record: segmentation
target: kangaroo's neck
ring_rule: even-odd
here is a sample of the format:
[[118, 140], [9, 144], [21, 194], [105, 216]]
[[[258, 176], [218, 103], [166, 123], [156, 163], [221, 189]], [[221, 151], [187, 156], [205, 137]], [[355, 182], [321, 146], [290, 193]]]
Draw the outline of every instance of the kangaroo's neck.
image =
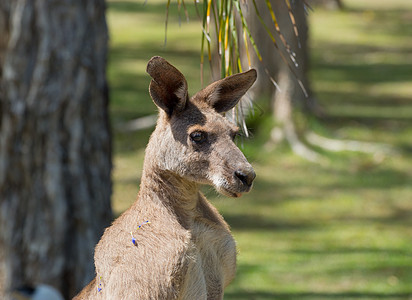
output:
[[197, 204], [199, 197], [199, 186], [194, 182], [184, 179], [173, 173], [154, 167], [150, 167], [148, 168], [144, 168], [139, 194], [140, 199], [146, 201], [155, 202], [156, 204], [166, 208], [170, 212], [176, 216], [181, 224], [185, 227], [190, 226], [195, 214]]

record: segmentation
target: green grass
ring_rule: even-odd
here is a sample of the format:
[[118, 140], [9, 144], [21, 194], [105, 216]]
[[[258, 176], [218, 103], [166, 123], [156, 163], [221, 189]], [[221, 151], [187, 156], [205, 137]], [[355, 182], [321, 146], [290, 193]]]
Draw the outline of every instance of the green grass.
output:
[[[412, 31], [412, 2], [408, 0], [385, 1], [345, 0], [347, 8], [344, 12], [326, 11], [318, 8], [310, 15], [312, 68], [310, 76], [316, 95], [327, 113], [324, 118], [305, 122], [314, 130], [328, 137], [392, 144], [399, 149], [399, 153], [392, 155], [370, 155], [354, 153], [324, 153], [331, 163], [323, 166], [306, 162], [292, 154], [287, 146], [283, 145], [269, 152], [263, 147], [269, 135], [271, 124], [269, 109], [263, 105], [263, 115], [258, 113], [252, 123], [254, 137], [249, 141], [244, 141], [243, 150], [252, 162], [258, 175], [253, 192], [237, 200], [217, 195], [211, 188], [205, 189], [208, 197], [219, 209], [232, 228], [239, 247], [237, 279], [226, 290], [225, 299], [412, 299]], [[179, 27], [175, 4], [170, 16], [167, 46], [163, 45], [164, 35], [165, 1], [122, 1], [110, 0], [108, 4], [108, 19], [111, 36], [111, 47], [108, 73], [111, 86], [111, 117], [114, 125], [136, 117], [155, 113], [156, 109], [148, 94], [149, 76], [145, 74], [145, 65], [152, 55], [162, 55], [182, 70], [187, 77], [191, 94], [201, 87], [199, 70], [200, 28], [192, 2], [188, 3], [191, 21]], [[126, 209], [136, 198], [145, 148], [151, 129], [136, 133], [128, 134], [115, 131], [114, 184], [113, 206], [117, 214]]]

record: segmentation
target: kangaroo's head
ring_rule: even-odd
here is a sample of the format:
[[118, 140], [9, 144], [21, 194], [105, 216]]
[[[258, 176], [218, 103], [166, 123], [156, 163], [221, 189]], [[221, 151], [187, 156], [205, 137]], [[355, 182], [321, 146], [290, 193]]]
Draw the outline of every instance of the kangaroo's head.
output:
[[211, 84], [189, 99], [187, 83], [182, 73], [164, 59], [160, 57], [154, 57], [148, 62], [147, 71], [152, 78], [149, 89], [153, 101], [161, 109], [156, 129], [147, 148], [147, 155], [150, 151], [151, 164], [162, 170], [171, 172], [181, 177], [194, 182], [213, 185], [217, 191], [229, 196], [238, 197], [244, 192], [248, 192], [251, 188], [255, 173], [252, 167], [234, 142], [234, 138], [238, 133], [239, 128], [226, 119], [222, 114], [234, 107], [255, 81], [257, 75], [254, 69], [222, 79]]

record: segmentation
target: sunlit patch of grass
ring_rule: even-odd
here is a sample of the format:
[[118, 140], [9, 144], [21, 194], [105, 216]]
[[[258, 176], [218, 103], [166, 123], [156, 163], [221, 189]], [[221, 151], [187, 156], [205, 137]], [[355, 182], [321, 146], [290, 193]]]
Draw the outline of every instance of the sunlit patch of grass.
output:
[[113, 201], [113, 209], [116, 216], [127, 209], [136, 199], [138, 190], [138, 186], [142, 171], [143, 149], [134, 153], [120, 155], [116, 155], [114, 159], [113, 179], [114, 183], [113, 188], [113, 198], [117, 201]]
[[383, 1], [376, 1], [371, 5], [367, 5], [365, 1], [345, 1], [348, 10], [341, 12], [334, 12], [318, 10], [310, 16], [313, 41], [313, 56], [316, 67], [312, 69], [313, 82], [319, 98], [331, 115], [362, 118], [412, 119], [412, 67], [410, 63], [412, 59], [412, 40], [404, 37], [412, 35], [412, 21], [411, 4], [406, 1], [398, 1], [390, 2], [391, 9], [382, 9], [389, 4]]
[[190, 23], [183, 22], [179, 26], [176, 4], [172, 4], [168, 29], [167, 40], [165, 45], [165, 2], [149, 0], [145, 5], [143, 1], [136, 0], [132, 1], [108, 1], [108, 11], [107, 16], [110, 34], [110, 46], [108, 76], [111, 89], [111, 100], [110, 107], [114, 122], [118, 123], [130, 119], [156, 113], [156, 109], [148, 94], [148, 86], [151, 78], [145, 73], [147, 61], [153, 56], [160, 55], [173, 62], [187, 77], [189, 83], [189, 89], [191, 93], [200, 89], [200, 73], [199, 69], [200, 61], [200, 39], [199, 30], [201, 26], [194, 9], [193, 3], [187, 5], [191, 16]]

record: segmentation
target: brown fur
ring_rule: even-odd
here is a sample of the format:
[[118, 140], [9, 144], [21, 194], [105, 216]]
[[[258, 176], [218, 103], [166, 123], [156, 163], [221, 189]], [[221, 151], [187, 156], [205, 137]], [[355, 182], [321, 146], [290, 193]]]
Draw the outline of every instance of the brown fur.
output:
[[[236, 197], [250, 190], [255, 175], [253, 169], [232, 140], [238, 129], [220, 114], [232, 108], [255, 81], [257, 73], [253, 70], [232, 76], [216, 82], [199, 92], [189, 100], [186, 80], [179, 71], [162, 58], [154, 57], [148, 63], [147, 71], [153, 79], [150, 85], [150, 93], [155, 103], [160, 109], [158, 122], [147, 146], [141, 185], [137, 201], [106, 230], [95, 251], [96, 278], [74, 299], [197, 299], [223, 299], [223, 289], [234, 279], [236, 267], [236, 246], [228, 225], [219, 213], [206, 199], [199, 190], [199, 184], [209, 184], [225, 195]], [[147, 220], [151, 222], [137, 230], [137, 226]], [[132, 244], [131, 231], [136, 239], [137, 246]], [[196, 136], [202, 140], [195, 142]]]

